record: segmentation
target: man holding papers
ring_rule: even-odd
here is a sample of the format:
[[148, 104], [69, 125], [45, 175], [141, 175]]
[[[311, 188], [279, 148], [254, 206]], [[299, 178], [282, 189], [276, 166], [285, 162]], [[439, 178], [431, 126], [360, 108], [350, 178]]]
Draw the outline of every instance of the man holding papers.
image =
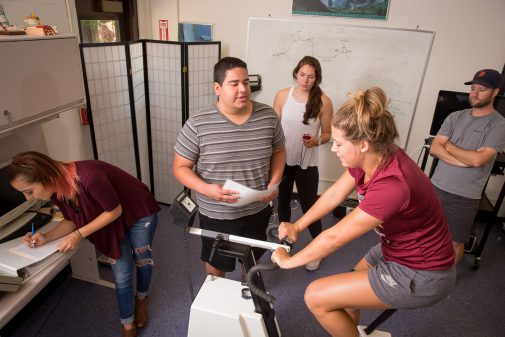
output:
[[[285, 160], [284, 135], [280, 123], [273, 109], [269, 106], [249, 100], [251, 92], [246, 62], [232, 57], [225, 57], [214, 66], [214, 90], [218, 99], [216, 103], [190, 118], [181, 131], [174, 149], [173, 174], [183, 185], [196, 192], [200, 213], [200, 228], [263, 240], [267, 239], [265, 232], [271, 213], [269, 202], [278, 195], [277, 187], [258, 200], [238, 206], [241, 195], [237, 190], [222, 187], [226, 180], [231, 180], [250, 189], [262, 191], [277, 186], [281, 179]], [[222, 277], [227, 272], [233, 271], [235, 267], [235, 259], [216, 255], [209, 262], [213, 239], [202, 238], [201, 260], [207, 263], [205, 267], [207, 273]], [[260, 257], [263, 251], [255, 251], [256, 258]]]

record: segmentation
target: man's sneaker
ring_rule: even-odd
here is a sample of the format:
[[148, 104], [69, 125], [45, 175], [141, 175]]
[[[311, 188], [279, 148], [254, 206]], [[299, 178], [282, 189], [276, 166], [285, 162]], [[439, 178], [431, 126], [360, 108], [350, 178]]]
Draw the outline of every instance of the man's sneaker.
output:
[[368, 334], [364, 331], [366, 327], [364, 326], [358, 326], [358, 330], [360, 335], [360, 337], [390, 337], [392, 336], [390, 333], [382, 331], [376, 330], [375, 330], [369, 334]]
[[305, 268], [309, 271], [314, 271], [318, 269], [320, 265], [321, 261], [322, 260], [318, 260], [311, 262], [305, 265]]

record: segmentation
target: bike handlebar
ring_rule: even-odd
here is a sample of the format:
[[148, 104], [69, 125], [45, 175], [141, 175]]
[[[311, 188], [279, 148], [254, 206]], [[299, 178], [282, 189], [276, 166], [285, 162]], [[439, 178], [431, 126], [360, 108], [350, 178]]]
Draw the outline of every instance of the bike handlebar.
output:
[[269, 303], [273, 303], [275, 301], [275, 297], [268, 293], [262, 290], [256, 286], [253, 279], [255, 274], [262, 271], [272, 271], [278, 269], [278, 265], [274, 263], [268, 264], [261, 264], [253, 266], [247, 273], [247, 283], [249, 288], [252, 293]]
[[[247, 283], [250, 290], [253, 294], [261, 298], [267, 302], [272, 304], [275, 300], [275, 297], [259, 288], [258, 288], [254, 282], [254, 275], [262, 271], [271, 271], [279, 269], [278, 265], [274, 263], [268, 264], [259, 264], [252, 267], [247, 274]], [[278, 225], [274, 224], [270, 224], [266, 229], [267, 239], [270, 242], [274, 242], [289, 246], [291, 249], [292, 243], [287, 237], [282, 240], [278, 240]]]

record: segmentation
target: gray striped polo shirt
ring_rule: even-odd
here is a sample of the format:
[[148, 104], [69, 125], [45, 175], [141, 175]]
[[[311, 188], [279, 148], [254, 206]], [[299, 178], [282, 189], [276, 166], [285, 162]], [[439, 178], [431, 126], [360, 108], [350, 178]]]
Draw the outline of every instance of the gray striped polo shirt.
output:
[[[285, 140], [280, 121], [274, 111], [270, 106], [253, 101], [253, 112], [247, 121], [240, 125], [232, 122], [218, 110], [215, 104], [188, 119], [178, 137], [174, 150], [180, 155], [187, 159], [195, 162], [196, 174], [203, 180], [208, 183], [224, 184], [227, 178], [254, 189], [265, 190], [270, 180], [271, 158], [273, 151], [282, 148]], [[232, 207], [198, 193], [195, 193], [201, 214], [214, 219], [235, 219], [257, 213], [266, 207], [267, 202], [256, 202], [238, 207]]]

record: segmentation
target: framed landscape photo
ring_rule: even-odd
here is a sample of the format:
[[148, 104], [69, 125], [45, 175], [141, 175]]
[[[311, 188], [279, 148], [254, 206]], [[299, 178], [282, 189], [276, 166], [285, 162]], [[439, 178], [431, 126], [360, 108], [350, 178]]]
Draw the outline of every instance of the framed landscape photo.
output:
[[390, 0], [293, 0], [292, 7], [292, 14], [309, 15], [332, 16], [357, 18], [361, 18], [381, 20], [386, 20], [389, 6]]
[[178, 26], [178, 38], [179, 42], [193, 42], [212, 41], [212, 24], [180, 22]]

